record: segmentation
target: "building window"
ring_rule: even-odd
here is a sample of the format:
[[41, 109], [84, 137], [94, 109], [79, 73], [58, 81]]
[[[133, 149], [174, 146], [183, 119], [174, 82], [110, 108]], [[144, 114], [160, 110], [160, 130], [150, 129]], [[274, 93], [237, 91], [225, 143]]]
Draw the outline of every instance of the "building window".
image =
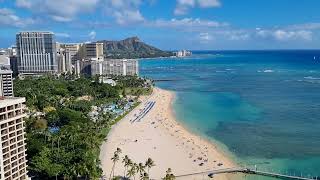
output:
[[0, 109], [0, 113], [2, 113], [6, 111], [5, 108], [5, 107], [1, 108]]
[[8, 133], [9, 132], [5, 129], [6, 130], [2, 130], [1, 133], [3, 135]]
[[8, 124], [2, 124], [1, 127], [2, 129], [8, 126], [6, 125]]
[[[5, 114], [1, 114], [3, 115], [0, 115], [0, 120], [5, 120], [6, 118]], [[2, 125], [1, 124], [1, 126], [2, 126]]]

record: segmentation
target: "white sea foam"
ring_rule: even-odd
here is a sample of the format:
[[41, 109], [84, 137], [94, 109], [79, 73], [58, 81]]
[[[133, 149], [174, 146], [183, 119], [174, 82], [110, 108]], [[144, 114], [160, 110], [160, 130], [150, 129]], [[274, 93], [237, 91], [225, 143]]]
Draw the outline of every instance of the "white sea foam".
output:
[[320, 77], [316, 77], [308, 76], [303, 78], [305, 79], [316, 80], [320, 80]]
[[216, 73], [225, 73], [226, 71], [217, 70]]
[[268, 70], [270, 69], [262, 71], [266, 73], [271, 73], [275, 71], [273, 70]]
[[259, 70], [256, 72], [263, 73], [261, 72], [266, 73], [273, 73], [274, 71], [275, 70], [267, 69], [265, 70]]

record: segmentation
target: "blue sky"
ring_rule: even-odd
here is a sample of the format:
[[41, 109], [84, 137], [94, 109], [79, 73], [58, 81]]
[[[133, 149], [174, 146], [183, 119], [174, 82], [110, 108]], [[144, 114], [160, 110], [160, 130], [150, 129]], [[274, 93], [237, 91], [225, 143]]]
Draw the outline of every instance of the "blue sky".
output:
[[118, 40], [133, 36], [137, 36], [144, 41], [162, 49], [172, 50], [177, 49], [208, 50], [233, 49], [318, 49], [320, 45], [320, 0], [307, 0], [303, 1], [293, 0], [168, 0], [0, 0], [0, 47], [7, 47], [15, 43], [15, 34], [20, 31], [31, 30], [46, 30], [55, 32], [57, 41], [62, 42], [79, 42], [101, 40]]

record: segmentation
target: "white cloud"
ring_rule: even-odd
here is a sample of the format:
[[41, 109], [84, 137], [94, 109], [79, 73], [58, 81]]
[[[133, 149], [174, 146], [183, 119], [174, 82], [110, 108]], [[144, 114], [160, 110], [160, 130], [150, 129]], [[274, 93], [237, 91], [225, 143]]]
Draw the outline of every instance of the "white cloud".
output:
[[88, 35], [91, 40], [94, 40], [96, 37], [96, 32], [95, 31], [91, 31]]
[[179, 19], [174, 17], [173, 19], [167, 20], [163, 19], [159, 19], [154, 21], [149, 21], [145, 23], [147, 26], [154, 27], [170, 29], [175, 29], [184, 33], [189, 33], [190, 37], [194, 37], [194, 39], [200, 42], [205, 44], [210, 43], [214, 40], [219, 39], [219, 40], [238, 41], [246, 40], [251, 38], [250, 34], [245, 30], [234, 30], [228, 23], [205, 19], [195, 18], [183, 18]]
[[250, 34], [246, 32], [240, 31], [232, 31], [226, 34], [230, 37], [228, 37], [229, 40], [240, 41], [246, 40], [250, 38]]
[[199, 33], [199, 38], [201, 43], [207, 43], [212, 40], [214, 39], [212, 35], [211, 35], [207, 32], [203, 32], [205, 33]]
[[219, 0], [198, 0], [198, 3], [200, 7], [207, 8], [215, 7], [219, 7], [221, 4]]
[[6, 26], [23, 27], [32, 24], [36, 22], [32, 19], [30, 18], [24, 18], [26, 19], [21, 18], [15, 14], [15, 12], [10, 9], [4, 8], [0, 8], [0, 26], [2, 25]]
[[189, 9], [192, 8], [196, 7], [205, 8], [212, 8], [221, 6], [221, 4], [219, 0], [177, 0], [177, 4], [175, 9], [174, 12], [175, 15], [182, 15], [187, 14]]
[[14, 12], [10, 9], [5, 8], [1, 8], [0, 11], [1, 14], [4, 15], [14, 14]]
[[116, 8], [121, 8], [126, 7], [128, 8], [130, 6], [139, 6], [141, 4], [141, 0], [109, 0], [112, 6]]
[[138, 7], [142, 4], [142, 0], [16, 0], [16, 6], [20, 8], [24, 8], [29, 10], [34, 13], [46, 16], [57, 22], [69, 22], [76, 19], [77, 15], [93, 12], [93, 11], [98, 9], [98, 5], [104, 9], [107, 14], [113, 16], [118, 24], [125, 24], [138, 22], [145, 21]]
[[260, 37], [265, 38], [269, 36], [269, 31], [265, 30], [260, 29], [262, 28], [257, 28], [256, 31], [257, 36]]
[[139, 9], [139, 7], [142, 3], [142, 1], [140, 0], [106, 0], [106, 12], [114, 17], [117, 23], [121, 25], [131, 24], [132, 23], [143, 22], [145, 19], [141, 13]]
[[49, 17], [53, 18], [52, 19], [58, 22], [67, 22], [72, 21], [72, 18], [70, 17], [66, 17], [53, 15]]
[[312, 38], [312, 32], [310, 31], [301, 30], [299, 31], [291, 31], [279, 30], [275, 30], [277, 31], [273, 32], [273, 36], [278, 40], [282, 40], [280, 41], [287, 40], [298, 39], [307, 40], [311, 40]]
[[179, 5], [186, 6], [191, 6], [191, 7], [195, 6], [196, 2], [195, 0], [177, 0], [177, 2]]
[[139, 10], [125, 10], [121, 11], [116, 11], [115, 10], [114, 15], [116, 19], [116, 22], [121, 25], [123, 25], [136, 22], [140, 22], [144, 21], [144, 17], [142, 15]]
[[90, 12], [94, 10], [99, 1], [100, 0], [16, 0], [16, 6], [20, 8], [24, 8], [36, 13], [44, 14], [56, 21], [63, 22], [65, 22], [73, 20], [78, 14], [83, 13]]
[[105, 12], [109, 16], [113, 17], [116, 23], [123, 25], [132, 23], [141, 22], [145, 20], [140, 10], [140, 6], [144, 3], [148, 3], [150, 4], [154, 3], [154, 0], [15, 0], [15, 3], [18, 8], [23, 8], [28, 10], [37, 15], [42, 15], [51, 19], [58, 22], [69, 22], [75, 20], [77, 16], [83, 14], [87, 13], [91, 13], [97, 10]]
[[228, 29], [224, 29], [222, 30], [214, 30], [210, 32], [211, 36], [213, 36], [222, 40], [235, 41], [243, 41], [247, 40], [251, 38], [250, 32], [246, 31], [248, 30], [242, 30]]
[[31, 8], [33, 5], [32, 6], [32, 1], [28, 0], [16, 0], [16, 5], [19, 7], [27, 8]]
[[312, 23], [298, 24], [290, 26], [289, 27], [290, 29], [301, 30], [319, 30], [320, 28], [320, 23], [313, 23], [315, 22]]
[[283, 41], [298, 40], [311, 41], [313, 38], [313, 32], [308, 30], [295, 30], [283, 28], [284, 29], [276, 29], [268, 30], [258, 29], [256, 30], [256, 34], [258, 37], [265, 38], [272, 38], [279, 41]]
[[199, 18], [190, 18], [176, 19], [174, 18], [170, 20], [162, 20], [160, 19], [155, 21], [151, 23], [152, 26], [161, 27], [181, 28], [183, 29], [188, 28], [214, 28], [225, 27], [229, 25], [226, 23], [221, 23], [216, 21], [208, 20], [203, 20]]
[[60, 33], [58, 32], [54, 34], [58, 37], [66, 38], [70, 38], [70, 35], [67, 33]]
[[174, 14], [177, 15], [182, 15], [187, 14], [188, 10], [188, 8], [184, 6], [177, 6], [174, 11]]

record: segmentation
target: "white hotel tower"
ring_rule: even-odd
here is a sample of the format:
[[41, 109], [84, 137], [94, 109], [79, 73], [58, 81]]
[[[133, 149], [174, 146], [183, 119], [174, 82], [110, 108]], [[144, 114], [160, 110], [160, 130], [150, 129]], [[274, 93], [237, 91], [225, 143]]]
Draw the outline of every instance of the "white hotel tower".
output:
[[27, 172], [26, 148], [24, 126], [24, 122], [23, 118], [27, 115], [24, 111], [25, 105], [25, 98], [11, 97], [0, 97], [0, 138], [0, 180], [19, 180], [28, 179]]
[[56, 43], [54, 35], [52, 32], [21, 32], [16, 35], [17, 52], [18, 62], [18, 69], [19, 73], [26, 74], [31, 74], [52, 73], [57, 73], [58, 67], [56, 57]]

